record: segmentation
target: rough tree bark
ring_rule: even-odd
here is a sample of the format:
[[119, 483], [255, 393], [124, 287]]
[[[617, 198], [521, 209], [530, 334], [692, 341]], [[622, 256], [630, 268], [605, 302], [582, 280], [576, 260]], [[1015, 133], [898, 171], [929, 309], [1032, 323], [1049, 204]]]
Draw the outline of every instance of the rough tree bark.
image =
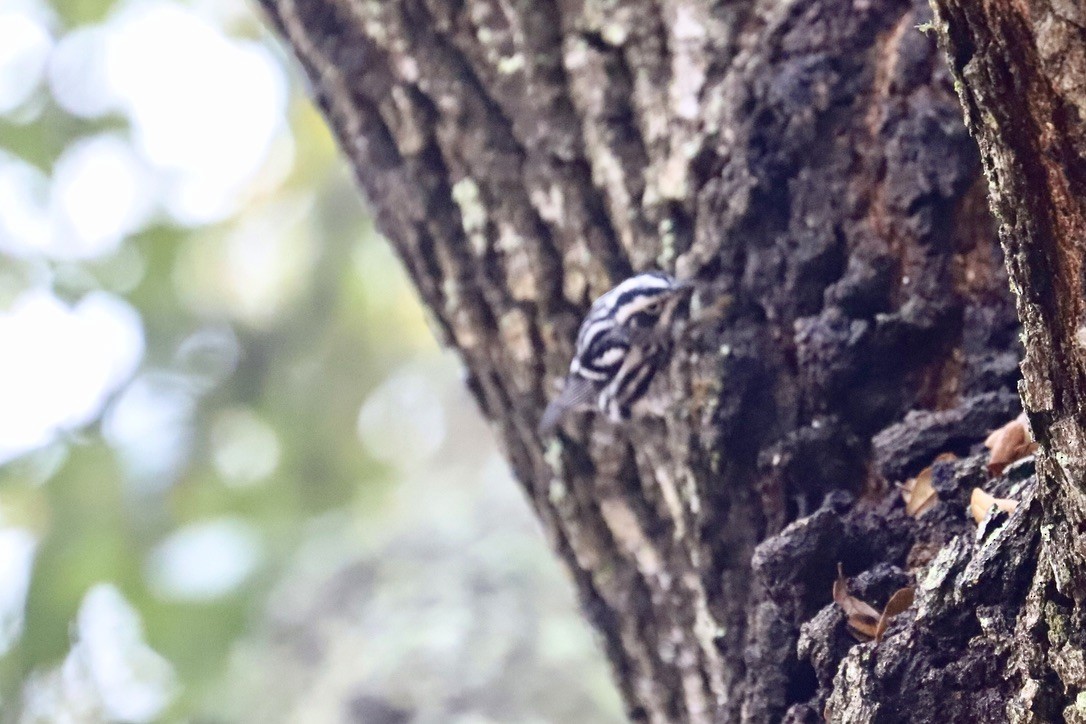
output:
[[[1072, 718], [1086, 679], [1083, 645], [1083, 539], [1086, 377], [1075, 335], [1081, 321], [1084, 178], [1082, 11], [1074, 0], [936, 0], [952, 72], [922, 26], [932, 15], [922, 0], [262, 0], [269, 17], [298, 56], [386, 235], [398, 249], [445, 343], [459, 350], [473, 391], [601, 636], [632, 719], [654, 721], [982, 721]], [[666, 268], [699, 282], [692, 314], [710, 315], [679, 349], [660, 383], [671, 413], [618, 426], [585, 414], [566, 425], [558, 441], [541, 441], [535, 431], [541, 409], [568, 363], [576, 325], [591, 299], [636, 269]], [[1018, 322], [980, 171], [984, 160], [1027, 336], [1027, 406], [1043, 446], [1040, 486], [1027, 465], [990, 481], [977, 447], [988, 431], [1018, 414]], [[854, 594], [878, 606], [900, 585], [916, 586], [917, 603], [893, 621], [882, 643], [855, 643], [829, 594], [840, 562]], [[946, 452], [964, 457], [933, 466], [940, 503], [921, 519], [905, 514], [895, 486]], [[964, 505], [973, 486], [1026, 499], [1012, 515], [990, 515], [978, 532]], [[965, 131], [955, 83], [983, 152]]]
[[1016, 719], [1027, 721], [1086, 721], [1086, 374], [1086, 102], [1086, 4], [1066, 0], [986, 1], [933, 0], [939, 36], [954, 74], [967, 125], [979, 143], [992, 202], [1022, 325], [1025, 348], [1021, 392], [1035, 435], [1043, 445], [1038, 460], [1038, 507], [1029, 524], [1040, 531], [1039, 557], [1028, 595], [1015, 627], [1013, 664], [1019, 689], [1009, 709]]

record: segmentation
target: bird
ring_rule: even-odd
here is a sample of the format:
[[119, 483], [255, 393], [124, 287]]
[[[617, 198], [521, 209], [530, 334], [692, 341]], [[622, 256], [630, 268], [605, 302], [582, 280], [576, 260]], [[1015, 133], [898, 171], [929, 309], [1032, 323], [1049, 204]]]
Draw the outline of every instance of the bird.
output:
[[628, 278], [596, 299], [581, 324], [577, 335], [574, 354], [561, 392], [549, 403], [540, 420], [538, 431], [543, 437], [551, 434], [568, 412], [594, 406], [610, 420], [617, 423], [629, 419], [632, 405], [644, 396], [654, 376], [667, 360], [670, 353], [671, 337], [668, 329], [680, 300], [694, 287], [690, 284], [661, 271], [647, 271]]

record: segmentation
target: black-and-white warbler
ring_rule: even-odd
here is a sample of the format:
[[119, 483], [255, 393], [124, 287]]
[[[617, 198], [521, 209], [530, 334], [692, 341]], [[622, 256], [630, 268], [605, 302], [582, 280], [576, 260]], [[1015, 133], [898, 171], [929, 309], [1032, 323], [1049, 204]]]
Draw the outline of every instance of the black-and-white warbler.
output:
[[539, 430], [544, 435], [551, 433], [567, 412], [594, 405], [615, 423], [627, 419], [632, 405], [644, 395], [657, 371], [664, 365], [670, 352], [670, 333], [665, 327], [670, 324], [678, 302], [692, 286], [661, 272], [646, 272], [627, 279], [597, 299], [579, 328], [574, 355], [562, 391], [547, 407], [540, 421]]

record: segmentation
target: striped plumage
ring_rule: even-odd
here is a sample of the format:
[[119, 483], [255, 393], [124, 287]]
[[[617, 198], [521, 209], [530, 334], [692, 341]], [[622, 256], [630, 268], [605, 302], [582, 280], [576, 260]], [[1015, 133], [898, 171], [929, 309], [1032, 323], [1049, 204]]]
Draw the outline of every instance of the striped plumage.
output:
[[647, 272], [627, 279], [600, 297], [593, 303], [578, 332], [575, 352], [563, 390], [547, 407], [540, 424], [540, 431], [545, 434], [554, 429], [566, 412], [593, 404], [614, 422], [628, 419], [631, 405], [644, 395], [656, 372], [666, 360], [669, 350], [667, 331], [657, 328], [669, 322], [674, 303], [689, 286], [662, 272]]

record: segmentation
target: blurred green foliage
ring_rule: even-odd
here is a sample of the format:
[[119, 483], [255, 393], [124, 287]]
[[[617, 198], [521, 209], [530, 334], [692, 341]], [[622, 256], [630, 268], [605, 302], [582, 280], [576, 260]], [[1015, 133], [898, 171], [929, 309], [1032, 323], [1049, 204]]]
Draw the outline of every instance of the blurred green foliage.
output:
[[[0, 261], [0, 312], [36, 288], [74, 304], [92, 292], [106, 290], [138, 310], [145, 348], [134, 376], [112, 392], [91, 423], [59, 430], [53, 440], [0, 466], [0, 525], [30, 531], [37, 540], [21, 633], [0, 661], [0, 694], [6, 720], [27, 716], [28, 681], [37, 681], [81, 721], [105, 718], [102, 708], [43, 678], [74, 650], [73, 623], [90, 588], [111, 582], [139, 614], [147, 644], [173, 666], [180, 685], [165, 717], [215, 721], [364, 721], [402, 714], [420, 721], [614, 721], [621, 715], [601, 658], [575, 611], [567, 582], [550, 557], [474, 406], [460, 387], [456, 361], [437, 349], [403, 272], [366, 212], [325, 127], [291, 71], [284, 123], [232, 212], [205, 223], [184, 222], [157, 208], [113, 249], [81, 259], [48, 253], [9, 254]], [[31, 96], [0, 118], [0, 150], [50, 176], [74, 141], [108, 132], [136, 144], [128, 116], [117, 110], [79, 118], [57, 104], [47, 70]], [[29, 11], [49, 28], [52, 54], [67, 35], [108, 21], [121, 10], [105, 0], [58, 0], [51, 5], [23, 1], [8, 12]], [[287, 70], [290, 64], [245, 5], [200, 2], [176, 6], [229, 39], [259, 39]], [[154, 0], [125, 7], [171, 5]]]

